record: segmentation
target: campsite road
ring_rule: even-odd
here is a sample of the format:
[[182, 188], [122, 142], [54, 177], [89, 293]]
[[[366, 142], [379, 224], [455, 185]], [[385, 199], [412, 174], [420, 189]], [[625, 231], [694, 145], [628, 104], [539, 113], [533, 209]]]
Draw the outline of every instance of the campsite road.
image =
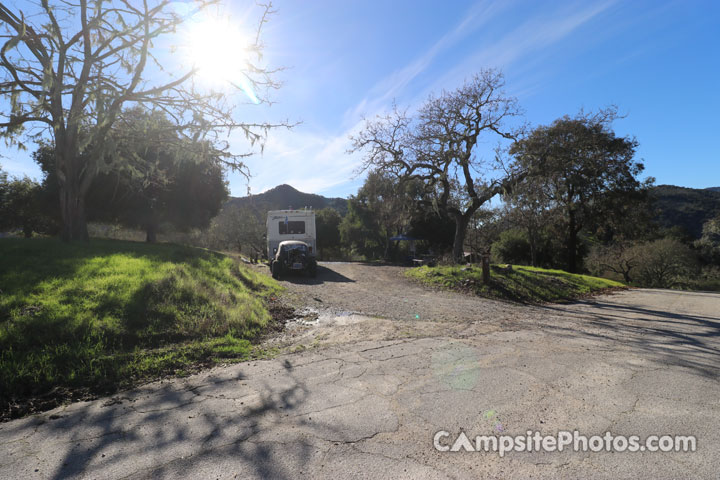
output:
[[[187, 378], [154, 383], [113, 397], [73, 405], [0, 425], [0, 478], [453, 478], [509, 477], [522, 478], [715, 478], [720, 470], [720, 295], [656, 290], [633, 290], [570, 305], [518, 306], [422, 289], [406, 282], [393, 267], [328, 264], [313, 286], [297, 281], [284, 282], [298, 299], [312, 299], [315, 314], [289, 325], [282, 342], [296, 346], [297, 353], [214, 369]], [[525, 435], [528, 430], [550, 434], [576, 429], [583, 435], [690, 435], [697, 436], [697, 451], [681, 453], [535, 452], [512, 453], [440, 452], [433, 448], [433, 435], [440, 430], [471, 436], [496, 434]]]

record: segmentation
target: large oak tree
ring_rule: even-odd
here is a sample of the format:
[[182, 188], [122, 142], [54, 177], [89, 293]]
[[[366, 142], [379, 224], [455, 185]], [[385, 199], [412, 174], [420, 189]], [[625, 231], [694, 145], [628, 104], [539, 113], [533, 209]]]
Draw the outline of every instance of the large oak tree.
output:
[[[235, 128], [242, 130], [252, 145], [262, 140], [270, 124], [236, 121], [234, 113], [236, 103], [221, 93], [197, 86], [195, 67], [183, 67], [173, 61], [168, 47], [184, 22], [217, 1], [192, 1], [190, 12], [178, 13], [177, 2], [169, 0], [92, 0], [41, 2], [25, 2], [21, 8], [0, 4], [0, 97], [4, 97], [4, 107], [0, 114], [0, 125], [6, 138], [16, 141], [25, 133], [36, 139], [49, 137], [54, 147], [62, 225], [62, 238], [66, 240], [87, 240], [85, 196], [98, 174], [115, 169], [122, 158], [115, 154], [115, 145], [109, 139], [109, 133], [126, 108], [140, 104], [149, 110], [161, 110], [171, 117], [182, 136], [196, 140], [218, 140], [224, 131]], [[269, 71], [249, 57], [239, 83], [256, 88], [275, 87]], [[214, 151], [232, 168], [243, 168], [241, 158], [248, 153], [232, 155], [227, 144], [211, 141]], [[261, 44], [257, 34], [247, 49], [260, 54]], [[271, 9], [267, 5], [259, 22], [261, 27]], [[232, 45], [234, 52], [243, 46]]]
[[354, 149], [366, 152], [364, 168], [376, 169], [404, 180], [420, 180], [434, 197], [432, 201], [424, 201], [440, 212], [451, 217], [455, 223], [453, 257], [457, 260], [462, 258], [466, 232], [474, 213], [494, 196], [509, 190], [523, 175], [520, 171], [509, 169], [490, 179], [486, 173], [494, 167], [490, 160], [479, 155], [476, 146], [487, 138], [515, 139], [516, 134], [508, 120], [521, 114], [516, 100], [503, 92], [504, 82], [502, 74], [493, 70], [483, 70], [454, 91], [445, 92], [429, 98], [414, 115], [410, 116], [395, 109], [391, 114], [368, 121], [361, 133], [354, 138]]
[[510, 150], [523, 170], [529, 172], [519, 191], [558, 213], [559, 225], [564, 233], [566, 268], [571, 272], [577, 272], [578, 247], [578, 234], [586, 227], [597, 222], [598, 218], [622, 213], [625, 204], [636, 200], [636, 194], [644, 186], [637, 176], [644, 170], [643, 164], [634, 160], [637, 141], [633, 138], [617, 137], [610, 127], [617, 114], [613, 107], [594, 114], [581, 113], [574, 117], [562, 117], [548, 126], [539, 126], [525, 138], [515, 143]]

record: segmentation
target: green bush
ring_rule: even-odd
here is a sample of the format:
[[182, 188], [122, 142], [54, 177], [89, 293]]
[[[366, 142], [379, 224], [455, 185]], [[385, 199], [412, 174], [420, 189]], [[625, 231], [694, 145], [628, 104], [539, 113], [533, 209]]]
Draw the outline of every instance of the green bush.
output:
[[704, 262], [706, 263], [720, 266], [720, 214], [718, 216], [706, 222], [703, 226], [702, 235], [700, 239], [696, 241], [694, 245], [698, 250]]
[[491, 252], [493, 259], [499, 263], [505, 263], [527, 265], [531, 264], [530, 244], [526, 233], [520, 229], [514, 228], [505, 231], [501, 233], [498, 241], [494, 242], [491, 247]]
[[697, 260], [693, 251], [685, 244], [674, 238], [663, 238], [641, 245], [638, 257], [639, 261], [637, 283], [642, 286], [662, 288], [672, 288], [683, 284], [683, 279], [697, 271]]
[[720, 267], [713, 265], [703, 267], [698, 275], [690, 279], [689, 283], [689, 287], [694, 290], [713, 291], [720, 291]]

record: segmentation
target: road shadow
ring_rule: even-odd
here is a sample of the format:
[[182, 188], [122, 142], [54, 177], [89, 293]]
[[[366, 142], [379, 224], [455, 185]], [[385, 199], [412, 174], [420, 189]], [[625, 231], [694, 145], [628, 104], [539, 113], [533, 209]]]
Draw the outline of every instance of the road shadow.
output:
[[[630, 346], [636, 351], [646, 353], [651, 360], [663, 365], [673, 365], [687, 368], [704, 377], [715, 379], [720, 378], [720, 309], [717, 315], [705, 315], [676, 313], [650, 308], [617, 303], [601, 299], [595, 299], [590, 301], [575, 303], [587, 307], [575, 313], [584, 326], [597, 327], [593, 332], [555, 325], [543, 326], [561, 337], [574, 338], [585, 336], [614, 342], [619, 341]], [[564, 316], [569, 313], [568, 309], [560, 306], [545, 305], [540, 307]], [[720, 307], [720, 295], [715, 294], [717, 299]]]
[[326, 283], [355, 283], [355, 280], [347, 277], [328, 267], [318, 263], [316, 277], [310, 277], [301, 272], [295, 273], [286, 273], [281, 276], [281, 280], [296, 284], [305, 285], [320, 285]]
[[[339, 437], [342, 431], [340, 426], [307, 422], [300, 408], [309, 397], [309, 388], [293, 371], [293, 364], [287, 359], [283, 364], [284, 370], [277, 373], [283, 381], [272, 384], [264, 380], [253, 388], [243, 387], [246, 378], [242, 371], [216, 382], [209, 378], [200, 385], [179, 387], [176, 382], [168, 383], [158, 389], [134, 391], [105, 400], [101, 407], [97, 407], [100, 400], [72, 410], [69, 414], [60, 414], [41, 427], [49, 437], [70, 437], [69, 441], [56, 443], [54, 447], [67, 448], [51, 478], [92, 477], [114, 472], [130, 477], [175, 478], [190, 471], [198, 461], [206, 463], [216, 457], [225, 464], [229, 458], [237, 468], [258, 478], [295, 479], [313, 457], [315, 446], [292, 441], [292, 451], [275, 441], [254, 441], [254, 436], [285, 424], [290, 416], [311, 437], [321, 438], [329, 433]], [[238, 393], [260, 398], [247, 407], [241, 401], [245, 396], [236, 399], [227, 397], [229, 387], [234, 390], [236, 383]], [[223, 399], [228, 408], [206, 408], [201, 402]], [[147, 458], [149, 450], [157, 461], [148, 465], [135, 463], [133, 459]], [[142, 402], [142, 396], [152, 394], [152, 402]]]

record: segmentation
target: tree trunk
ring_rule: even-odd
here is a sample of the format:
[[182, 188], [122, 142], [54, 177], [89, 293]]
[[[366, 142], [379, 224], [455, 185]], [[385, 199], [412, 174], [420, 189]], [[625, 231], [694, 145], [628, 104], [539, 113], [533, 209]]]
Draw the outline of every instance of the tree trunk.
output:
[[576, 273], [577, 267], [576, 263], [577, 241], [577, 235], [576, 222], [574, 212], [570, 211], [569, 214], [569, 226], [567, 246], [567, 260], [568, 272], [572, 273]]
[[456, 263], [462, 263], [464, 256], [464, 250], [463, 248], [470, 217], [471, 216], [459, 215], [454, 217], [456, 227], [455, 232], [453, 248], [453, 261]]
[[78, 150], [56, 136], [56, 144], [55, 151], [59, 188], [61, 217], [62, 221], [61, 238], [64, 242], [76, 241], [90, 241], [86, 223], [85, 196], [87, 189], [83, 190], [78, 158], [72, 156], [68, 157], [66, 153]]
[[149, 243], [157, 243], [157, 225], [152, 222], [146, 225], [146, 242]]
[[529, 227], [528, 232], [528, 236], [530, 249], [531, 259], [531, 264], [533, 267], [537, 267], [537, 235], [535, 229]]
[[488, 285], [490, 282], [490, 255], [487, 253], [482, 253], [482, 276], [483, 284]]
[[60, 185], [60, 201], [62, 221], [61, 239], [66, 242], [75, 241], [89, 241], [89, 236], [87, 228], [85, 208], [85, 198], [79, 187], [72, 181]]

